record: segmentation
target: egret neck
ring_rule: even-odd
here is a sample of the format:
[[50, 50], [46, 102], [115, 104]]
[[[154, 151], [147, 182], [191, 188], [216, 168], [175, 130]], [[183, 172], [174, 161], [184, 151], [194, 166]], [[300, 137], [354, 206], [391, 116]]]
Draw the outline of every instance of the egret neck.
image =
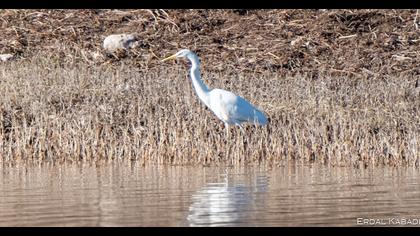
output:
[[208, 88], [200, 78], [200, 70], [199, 66], [200, 66], [198, 57], [194, 54], [193, 55], [192, 53], [187, 55], [187, 57], [191, 63], [190, 75], [192, 80], [192, 82], [198, 96], [203, 103], [207, 106], [209, 106], [208, 97], [209, 90]]

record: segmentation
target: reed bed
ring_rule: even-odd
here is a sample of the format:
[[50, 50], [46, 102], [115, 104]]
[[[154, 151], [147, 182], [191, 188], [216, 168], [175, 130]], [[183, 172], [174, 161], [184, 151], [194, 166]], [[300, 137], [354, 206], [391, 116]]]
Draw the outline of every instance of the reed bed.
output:
[[419, 79], [415, 77], [386, 77], [379, 79], [336, 77], [325, 75], [318, 79], [306, 74], [284, 77], [272, 72], [254, 73], [235, 71], [203, 73], [204, 80], [211, 87], [228, 89], [246, 98], [264, 111], [270, 119], [268, 127], [245, 126], [245, 133], [235, 127], [231, 127], [229, 139], [225, 133], [224, 126], [197, 98], [187, 75], [187, 66], [183, 63], [165, 63], [147, 71], [122, 63], [118, 65], [87, 65], [83, 62], [60, 64], [53, 56], [5, 63], [0, 66], [0, 160], [4, 163], [20, 160], [81, 162], [119, 159], [124, 160], [135, 160], [145, 164], [202, 165], [227, 165], [263, 164], [278, 165], [286, 161], [319, 162], [335, 166], [350, 165], [418, 165], [420, 149], [419, 141], [420, 127], [420, 94]]

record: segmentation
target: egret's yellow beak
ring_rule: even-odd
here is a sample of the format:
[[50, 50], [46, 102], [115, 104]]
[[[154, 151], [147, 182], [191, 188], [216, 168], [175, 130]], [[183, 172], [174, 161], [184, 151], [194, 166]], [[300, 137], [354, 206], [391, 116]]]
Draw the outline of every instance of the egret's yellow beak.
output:
[[176, 58], [176, 54], [172, 55], [166, 58], [161, 60], [161, 62], [163, 62], [171, 59], [175, 59]]

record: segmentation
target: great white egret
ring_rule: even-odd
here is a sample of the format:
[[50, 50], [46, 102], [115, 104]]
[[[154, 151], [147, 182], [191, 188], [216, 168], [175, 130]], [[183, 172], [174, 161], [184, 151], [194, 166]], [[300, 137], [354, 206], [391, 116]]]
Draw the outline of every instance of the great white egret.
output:
[[250, 122], [259, 125], [263, 125], [267, 124], [267, 119], [263, 112], [256, 108], [243, 98], [229, 91], [221, 89], [209, 89], [201, 79], [200, 67], [199, 59], [195, 53], [187, 49], [182, 49], [175, 54], [162, 60], [162, 62], [172, 59], [181, 58], [187, 58], [191, 63], [190, 74], [193, 85], [199, 98], [225, 125], [228, 134], [229, 125], [237, 125], [242, 129], [241, 123]]

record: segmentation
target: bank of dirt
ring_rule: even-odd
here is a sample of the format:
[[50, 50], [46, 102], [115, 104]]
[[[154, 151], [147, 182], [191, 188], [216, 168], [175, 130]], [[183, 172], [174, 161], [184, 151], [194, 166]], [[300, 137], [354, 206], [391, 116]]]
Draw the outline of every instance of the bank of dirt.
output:
[[[203, 69], [210, 71], [232, 71], [232, 69], [259, 73], [273, 71], [281, 75], [307, 74], [315, 78], [325, 75], [333, 75], [380, 78], [384, 76], [416, 76], [420, 75], [419, 61], [420, 55], [419, 41], [420, 35], [418, 11], [414, 10], [226, 10], [9, 10], [0, 10], [1, 28], [0, 53], [13, 53], [21, 60], [29, 59], [53, 52], [58, 60], [65, 63], [77, 60], [83, 60], [90, 64], [130, 62], [135, 64], [140, 70], [147, 70], [159, 64], [159, 59], [173, 53], [181, 48], [189, 48], [197, 52], [203, 62]], [[117, 33], [135, 33], [139, 40], [139, 46], [123, 58], [115, 59], [104, 54], [101, 45], [105, 36]]]

